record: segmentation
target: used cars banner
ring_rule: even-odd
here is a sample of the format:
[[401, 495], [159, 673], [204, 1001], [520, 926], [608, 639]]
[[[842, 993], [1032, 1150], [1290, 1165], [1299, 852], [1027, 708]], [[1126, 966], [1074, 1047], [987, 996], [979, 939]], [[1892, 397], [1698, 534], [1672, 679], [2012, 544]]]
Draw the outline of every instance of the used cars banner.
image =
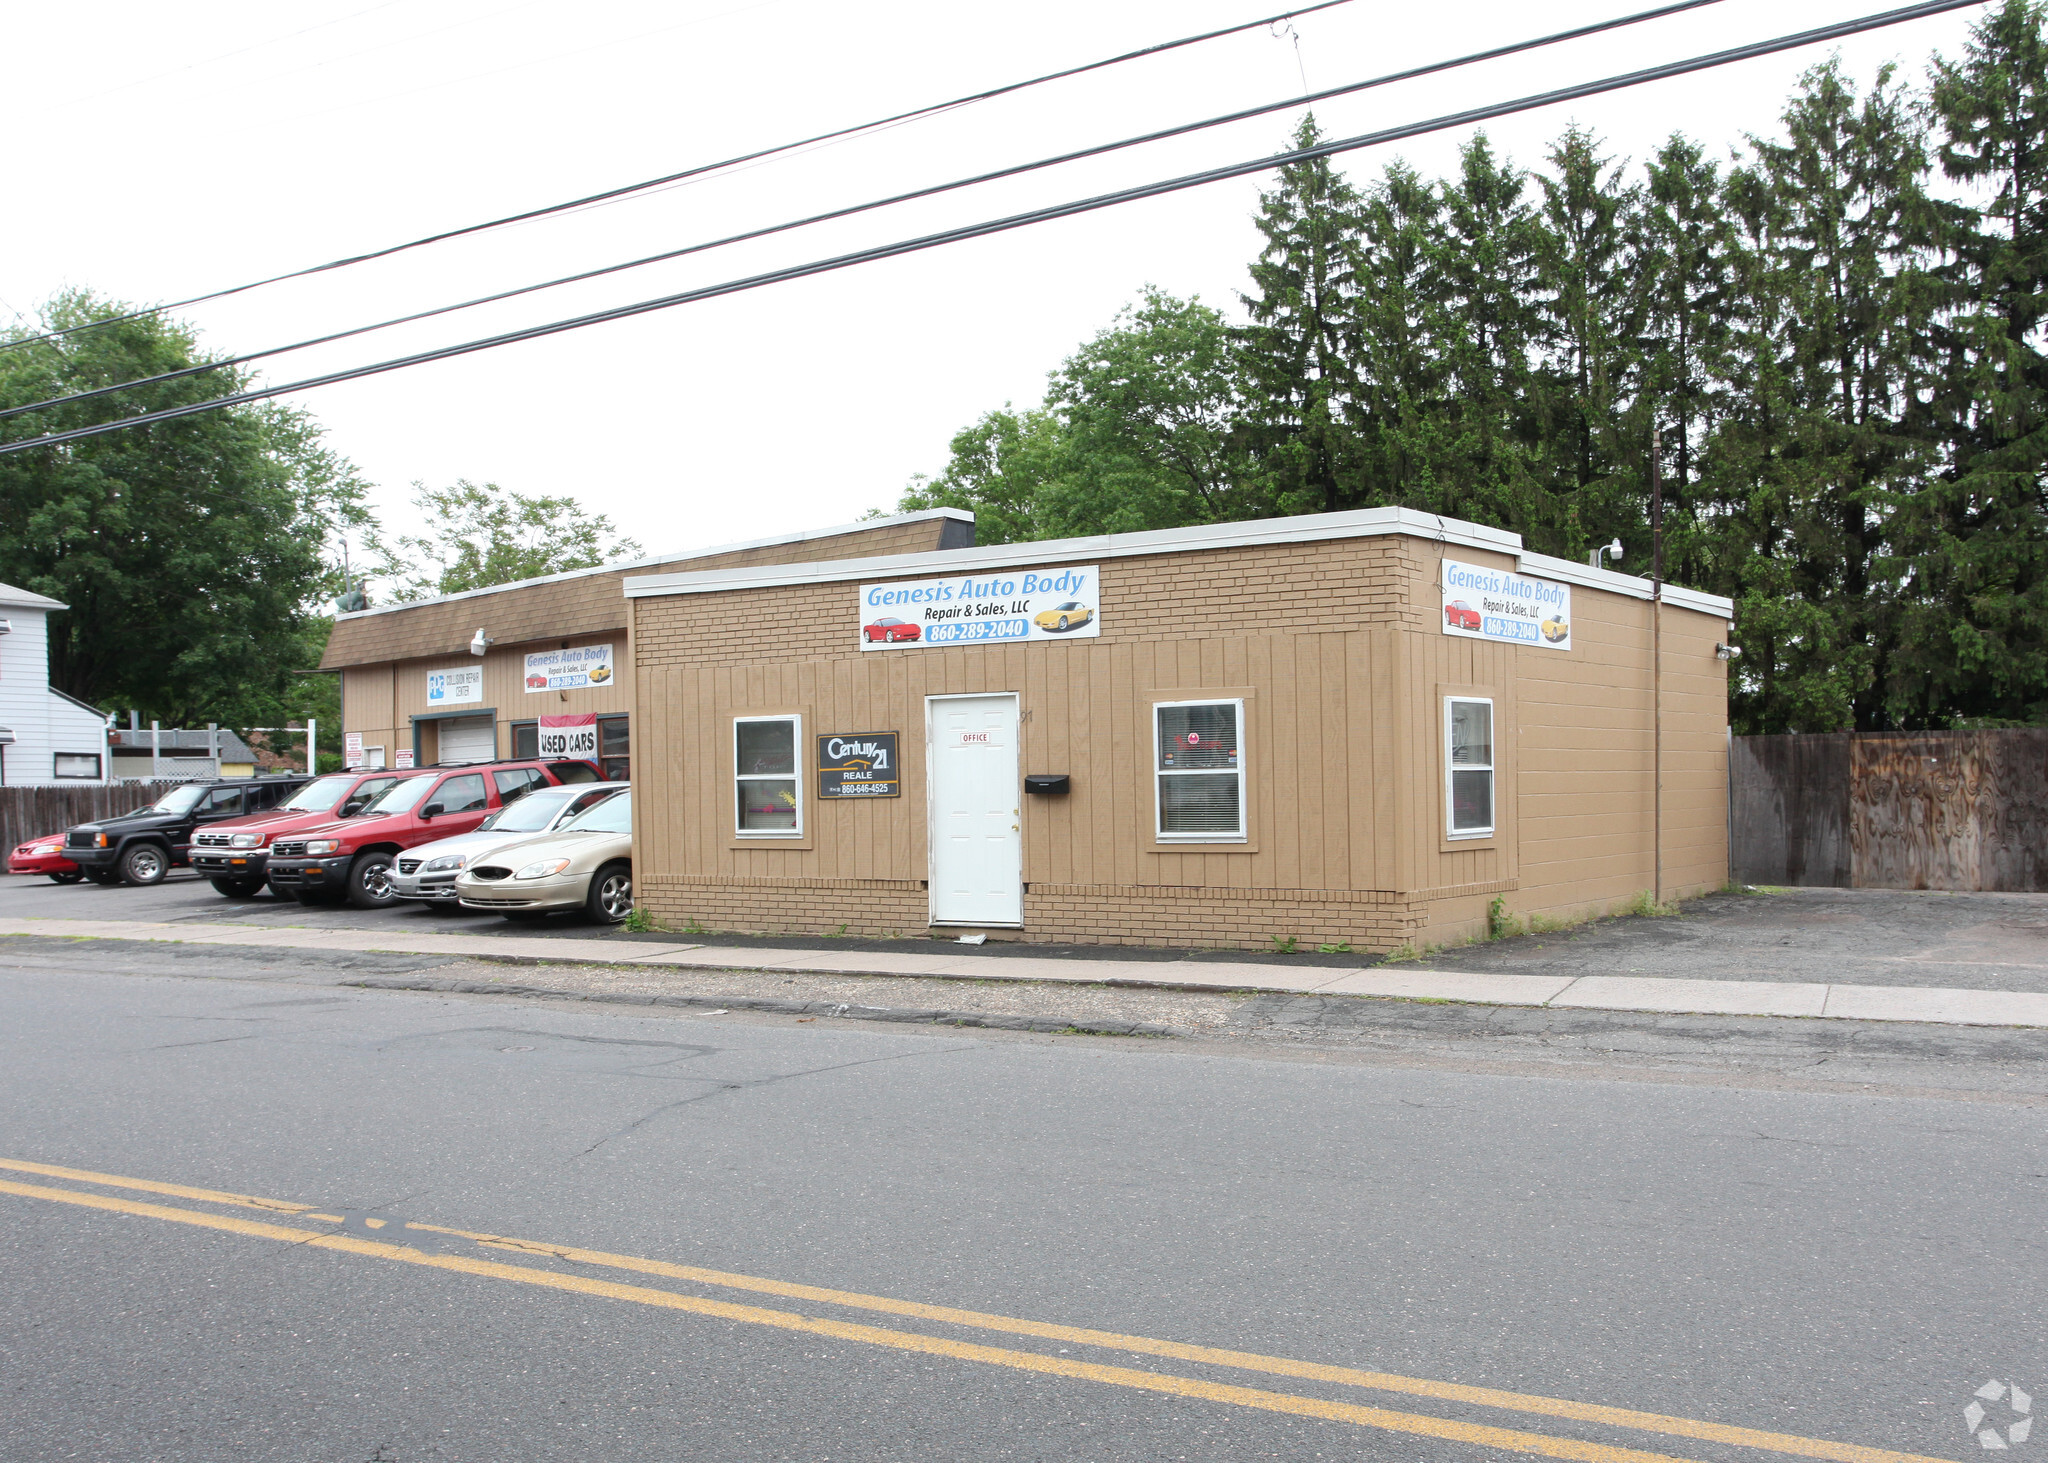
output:
[[1568, 585], [1444, 558], [1442, 565], [1443, 629], [1445, 634], [1531, 645], [1568, 651], [1571, 647], [1571, 591]]
[[860, 646], [863, 651], [909, 646], [997, 643], [1098, 636], [1099, 632], [1099, 572], [1096, 566], [1021, 571], [1007, 570], [947, 578], [862, 586]]

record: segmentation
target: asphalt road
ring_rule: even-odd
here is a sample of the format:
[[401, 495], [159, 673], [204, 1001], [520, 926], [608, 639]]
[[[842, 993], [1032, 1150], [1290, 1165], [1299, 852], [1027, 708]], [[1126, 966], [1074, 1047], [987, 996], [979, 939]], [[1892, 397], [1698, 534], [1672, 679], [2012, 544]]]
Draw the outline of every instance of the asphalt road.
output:
[[[1981, 1453], [1963, 1410], [1992, 1378], [2048, 1397], [2041, 1317], [2044, 1151], [2039, 1098], [1772, 1090], [1708, 1080], [1649, 1082], [1589, 1067], [1545, 1075], [1195, 1042], [1011, 1036], [308, 986], [302, 970], [227, 969], [176, 975], [104, 974], [16, 957], [0, 970], [0, 1387], [0, 1458], [50, 1460], [1050, 1460], [1814, 1457], [1811, 1438], [1952, 1459]], [[507, 1248], [446, 1230], [545, 1243]], [[2013, 1423], [2007, 1392], [1983, 1425]]]

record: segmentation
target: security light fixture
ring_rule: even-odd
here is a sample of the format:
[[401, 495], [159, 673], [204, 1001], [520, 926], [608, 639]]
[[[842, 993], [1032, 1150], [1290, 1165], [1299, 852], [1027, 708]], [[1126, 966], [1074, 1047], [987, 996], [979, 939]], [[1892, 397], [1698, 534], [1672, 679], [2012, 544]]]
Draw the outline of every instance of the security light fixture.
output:
[[1623, 544], [1618, 537], [1609, 544], [1595, 549], [1588, 557], [1588, 564], [1597, 569], [1603, 567], [1601, 560], [1603, 555], [1609, 556], [1616, 562], [1620, 561], [1624, 554]]
[[479, 657], [484, 656], [489, 646], [494, 642], [486, 634], [483, 628], [479, 628], [469, 644], [469, 650], [471, 654]]
[[1728, 661], [1740, 654], [1740, 649], [1725, 642], [1717, 642], [1715, 652], [1718, 659], [1722, 661]]

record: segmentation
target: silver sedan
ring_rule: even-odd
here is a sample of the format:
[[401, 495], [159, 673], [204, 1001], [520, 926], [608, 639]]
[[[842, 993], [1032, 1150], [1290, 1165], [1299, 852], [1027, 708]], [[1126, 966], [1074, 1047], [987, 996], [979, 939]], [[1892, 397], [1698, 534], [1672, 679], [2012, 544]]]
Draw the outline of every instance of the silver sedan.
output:
[[403, 851], [396, 862], [389, 880], [398, 898], [448, 905], [456, 904], [455, 879], [461, 869], [495, 849], [562, 826], [590, 808], [625, 791], [624, 783], [541, 787], [494, 812], [473, 831]]

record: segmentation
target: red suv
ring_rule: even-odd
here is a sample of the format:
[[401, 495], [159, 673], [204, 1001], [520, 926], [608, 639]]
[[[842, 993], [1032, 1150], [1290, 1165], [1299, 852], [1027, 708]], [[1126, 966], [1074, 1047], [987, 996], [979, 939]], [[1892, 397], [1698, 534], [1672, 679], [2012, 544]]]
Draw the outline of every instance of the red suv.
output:
[[306, 784], [275, 808], [263, 812], [214, 822], [195, 834], [188, 856], [193, 868], [224, 896], [240, 899], [252, 898], [265, 887], [270, 844], [275, 838], [358, 815], [394, 783], [404, 778], [428, 775], [427, 771], [354, 771], [320, 777]]
[[351, 819], [327, 822], [272, 839], [267, 876], [274, 889], [292, 894], [302, 903], [328, 902], [341, 895], [360, 908], [380, 908], [396, 901], [390, 881], [391, 866], [402, 849], [472, 831], [492, 812], [539, 786], [602, 782], [597, 766], [581, 760], [533, 760], [431, 768], [403, 776]]

